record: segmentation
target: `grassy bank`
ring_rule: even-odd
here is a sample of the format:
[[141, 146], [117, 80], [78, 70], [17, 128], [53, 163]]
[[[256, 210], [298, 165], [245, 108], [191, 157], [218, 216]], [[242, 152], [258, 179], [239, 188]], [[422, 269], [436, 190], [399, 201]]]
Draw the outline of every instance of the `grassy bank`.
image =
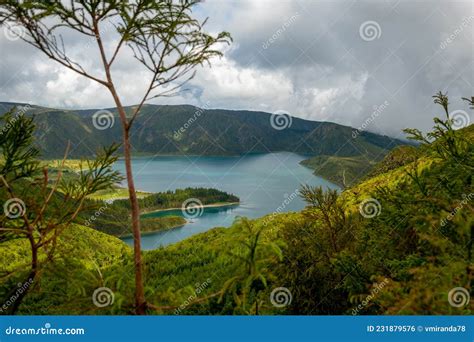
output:
[[302, 161], [301, 164], [313, 170], [314, 174], [330, 181], [342, 187], [347, 187], [353, 185], [363, 177], [373, 168], [377, 161], [371, 159], [367, 156], [344, 157], [332, 156], [324, 156], [316, 156]]
[[[147, 234], [151, 234], [156, 233], [162, 231], [173, 229], [181, 227], [187, 223], [186, 219], [180, 216], [165, 216], [167, 217], [151, 218], [144, 218], [142, 217], [140, 221], [141, 225], [141, 229], [142, 235]], [[121, 235], [117, 235], [121, 238], [131, 237], [134, 236], [130, 232], [126, 232]]]

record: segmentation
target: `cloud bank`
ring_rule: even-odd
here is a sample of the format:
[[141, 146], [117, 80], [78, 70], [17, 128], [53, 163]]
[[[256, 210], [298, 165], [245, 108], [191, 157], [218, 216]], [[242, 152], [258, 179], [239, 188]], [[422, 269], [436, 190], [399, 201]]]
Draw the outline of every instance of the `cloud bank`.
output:
[[[224, 57], [213, 61], [212, 67], [199, 68], [196, 76], [179, 96], [155, 100], [160, 104], [179, 104], [184, 103], [215, 108], [260, 110], [269, 112], [284, 111], [294, 116], [311, 120], [330, 121], [398, 137], [402, 128], [415, 127], [425, 130], [431, 127], [431, 118], [442, 113], [432, 102], [431, 96], [439, 90], [447, 91], [451, 100], [451, 110], [468, 110], [459, 98], [474, 95], [474, 7], [473, 2], [423, 1], [213, 1], [208, 0], [197, 7], [195, 14], [201, 18], [210, 17], [206, 29], [211, 32], [230, 31], [235, 42], [225, 49]], [[113, 106], [113, 101], [105, 89], [59, 66], [19, 40], [14, 40], [2, 29], [0, 33], [0, 101], [21, 101], [52, 107], [77, 108], [101, 108]], [[125, 104], [133, 104], [138, 102], [149, 76], [143, 68], [135, 63], [131, 53], [127, 53], [118, 60], [113, 71]], [[84, 63], [88, 70], [100, 75], [101, 71], [95, 43], [69, 34], [65, 36], [68, 51]], [[112, 47], [115, 37], [113, 32], [105, 32]]]

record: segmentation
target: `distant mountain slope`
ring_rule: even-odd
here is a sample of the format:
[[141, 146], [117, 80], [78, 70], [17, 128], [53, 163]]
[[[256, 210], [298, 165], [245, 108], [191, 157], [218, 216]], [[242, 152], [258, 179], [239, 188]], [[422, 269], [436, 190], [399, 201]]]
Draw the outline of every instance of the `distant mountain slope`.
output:
[[344, 157], [336, 156], [318, 155], [302, 161], [301, 164], [309, 168], [313, 169], [315, 174], [324, 178], [342, 187], [346, 187], [351, 186], [373, 169], [377, 162], [376, 159], [370, 159], [364, 155]]
[[[310, 121], [292, 117], [292, 124], [287, 128], [280, 130], [273, 128], [271, 124], [272, 113], [213, 109], [206, 110], [187, 105], [164, 106], [158, 105], [145, 105], [132, 130], [132, 145], [135, 153], [152, 154], [234, 155], [249, 153], [262, 153], [280, 151], [286, 151], [312, 155], [332, 155], [346, 157], [365, 155], [371, 159], [383, 157], [391, 148], [404, 144], [402, 141], [367, 132], [354, 133], [356, 129], [334, 123]], [[109, 109], [114, 115], [115, 122], [112, 127], [102, 130], [94, 127], [92, 117], [97, 110], [61, 110], [32, 106], [27, 115], [34, 114], [38, 129], [37, 143], [45, 158], [58, 158], [63, 155], [67, 141], [71, 142], [70, 157], [91, 157], [100, 146], [121, 141], [121, 126], [115, 109]], [[18, 104], [0, 103], [0, 114]], [[134, 107], [126, 107], [129, 112]]]
[[396, 147], [386, 154], [374, 157], [363, 155], [344, 157], [346, 156], [338, 156], [318, 155], [302, 161], [301, 164], [309, 168], [313, 169], [315, 174], [328, 180], [345, 188], [356, 184], [367, 177], [373, 177], [388, 170], [397, 166], [401, 166], [414, 160], [416, 156], [415, 154], [416, 148], [410, 145], [405, 145]]

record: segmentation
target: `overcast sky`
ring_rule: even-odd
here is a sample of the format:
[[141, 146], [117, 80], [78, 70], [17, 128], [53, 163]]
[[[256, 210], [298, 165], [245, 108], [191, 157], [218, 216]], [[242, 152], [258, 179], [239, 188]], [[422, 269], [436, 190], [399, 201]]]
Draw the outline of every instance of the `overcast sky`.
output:
[[[451, 101], [451, 110], [470, 110], [459, 98], [474, 95], [474, 2], [468, 1], [306, 1], [254, 0], [250, 1], [208, 0], [195, 9], [195, 15], [201, 18], [210, 17], [206, 29], [213, 33], [224, 30], [230, 32], [234, 40], [233, 44], [225, 49], [224, 58], [213, 60], [213, 68], [200, 68], [196, 76], [187, 86], [188, 91], [176, 97], [156, 100], [159, 104], [178, 104], [185, 103], [213, 108], [260, 110], [270, 112], [285, 111], [294, 116], [312, 120], [331, 121], [380, 133], [396, 136], [405, 127], [415, 127], [425, 130], [431, 126], [431, 118], [440, 111], [432, 102], [431, 96], [439, 90], [448, 91]], [[112, 98], [105, 89], [61, 67], [21, 41], [13, 39], [2, 29], [0, 33], [0, 101], [19, 101], [52, 107], [73, 108], [100, 108], [113, 106]], [[113, 72], [125, 104], [137, 103], [149, 76], [127, 52], [115, 66]], [[90, 70], [100, 75], [100, 66], [95, 45], [74, 35], [66, 35], [67, 50]], [[115, 42], [112, 33], [109, 40], [110, 47]]]

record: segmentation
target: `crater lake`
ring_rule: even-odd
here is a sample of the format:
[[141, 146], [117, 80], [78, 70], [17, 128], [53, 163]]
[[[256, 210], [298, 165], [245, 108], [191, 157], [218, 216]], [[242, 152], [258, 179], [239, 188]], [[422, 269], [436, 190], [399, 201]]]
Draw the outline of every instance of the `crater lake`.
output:
[[[303, 183], [315, 186], [321, 185], [325, 188], [340, 188], [337, 186], [313, 174], [311, 170], [299, 164], [306, 157], [298, 154], [285, 152], [262, 154], [250, 154], [242, 156], [220, 156], [216, 157], [202, 156], [170, 156], [138, 157], [133, 159], [134, 178], [137, 189], [150, 192], [162, 192], [181, 188], [196, 187], [215, 188], [235, 195], [240, 198], [240, 204], [217, 207], [204, 207], [200, 216], [187, 220], [186, 224], [180, 227], [164, 231], [142, 234], [142, 250], [148, 250], [175, 243], [193, 235], [206, 231], [215, 227], [229, 227], [238, 215], [250, 218], [256, 218], [275, 212], [300, 211], [305, 205], [304, 201], [298, 196], [298, 190]], [[155, 217], [170, 215], [183, 216], [182, 210], [155, 211], [144, 215]], [[125, 174], [124, 161], [119, 159], [113, 167], [117, 170]], [[128, 245], [133, 245], [133, 237], [122, 238]]]

